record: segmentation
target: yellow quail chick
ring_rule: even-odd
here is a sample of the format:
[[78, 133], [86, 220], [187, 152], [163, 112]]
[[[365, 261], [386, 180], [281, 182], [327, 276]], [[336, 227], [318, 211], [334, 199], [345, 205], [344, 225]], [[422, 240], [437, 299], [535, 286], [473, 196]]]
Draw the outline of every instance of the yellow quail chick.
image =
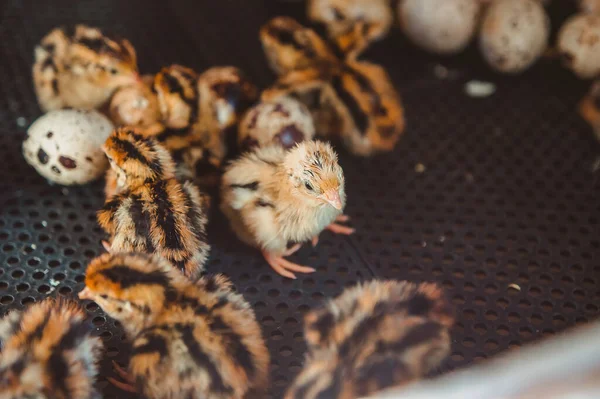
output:
[[104, 150], [116, 175], [118, 194], [108, 198], [104, 206], [98, 213], [99, 224], [111, 237], [111, 243], [106, 247], [113, 252], [126, 252], [130, 251], [156, 253], [162, 256], [191, 278], [198, 277], [208, 256], [209, 250], [205, 231], [207, 220], [206, 211], [209, 200], [190, 182], [180, 183], [175, 177], [175, 168], [170, 155], [155, 139], [144, 137], [130, 128], [118, 128], [107, 140], [104, 146]]
[[193, 398], [212, 399], [241, 398], [249, 392], [264, 392], [268, 381], [269, 354], [251, 306], [240, 294], [235, 293], [228, 279], [221, 275], [205, 277], [194, 283], [185, 278], [160, 257], [141, 254], [121, 254], [104, 254], [92, 261], [86, 272], [86, 287], [79, 295], [80, 299], [92, 299], [110, 316], [122, 323], [132, 344], [132, 353], [127, 372], [115, 364], [116, 370], [127, 383], [111, 380], [114, 384], [127, 390], [139, 392], [149, 398]]
[[305, 335], [309, 351], [305, 366], [288, 390], [285, 398], [333, 398], [347, 399], [363, 397], [380, 390], [414, 381], [440, 365], [450, 352], [451, 341], [448, 331], [454, 320], [451, 309], [443, 297], [441, 289], [434, 284], [426, 283], [417, 285], [405, 282], [389, 281], [373, 281], [346, 289], [340, 296], [327, 302], [323, 308], [308, 313], [305, 320]]
[[311, 114], [307, 107], [299, 101], [291, 97], [282, 96], [272, 101], [260, 102], [248, 111], [240, 123], [238, 135], [238, 144], [242, 150], [247, 150], [257, 146], [262, 147], [270, 145], [279, 145], [286, 149], [290, 149], [300, 142], [306, 140], [312, 140], [315, 134], [315, 129]]
[[116, 126], [126, 126], [135, 127], [149, 134], [159, 131], [164, 130], [161, 122], [161, 116], [157, 96], [152, 90], [154, 78], [152, 75], [145, 75], [139, 83], [121, 88], [115, 92], [111, 100], [109, 110], [110, 118]]
[[[303, 243], [312, 239], [314, 245], [319, 234], [326, 228], [336, 233], [351, 234], [354, 230], [333, 222], [349, 220], [342, 213], [346, 200], [343, 172], [337, 161], [337, 155], [329, 144], [316, 141], [305, 141], [288, 151], [278, 146], [270, 146], [246, 153], [239, 159], [234, 161], [228, 166], [222, 179], [221, 194], [221, 209], [229, 219], [233, 229], [240, 239], [246, 243], [260, 249], [265, 259], [276, 272], [288, 278], [295, 278], [294, 272], [310, 273], [315, 269], [293, 263], [283, 258], [298, 250]], [[288, 242], [296, 243], [291, 248], [287, 249]]]
[[85, 321], [85, 313], [74, 301], [47, 299], [30, 306], [23, 311], [13, 311], [0, 320], [0, 399], [51, 398], [94, 399], [101, 398], [94, 386], [97, 370], [97, 361], [103, 346], [100, 338], [91, 336], [92, 326]]
[[[394, 148], [405, 128], [404, 111], [399, 97], [386, 71], [379, 65], [350, 58], [341, 60], [331, 56], [328, 51], [318, 52], [313, 49], [325, 46], [323, 41], [316, 33], [306, 34], [309, 30], [290, 18], [278, 17], [268, 22], [261, 31], [261, 38], [266, 55], [274, 69], [281, 76], [276, 83], [262, 93], [261, 99], [266, 102], [284, 96], [292, 96], [301, 101], [311, 110], [316, 130], [319, 134], [329, 137], [339, 136], [351, 152], [358, 155], [366, 156], [383, 151], [390, 151]], [[286, 29], [295, 33], [284, 36], [278, 33]]]
[[329, 36], [344, 54], [351, 57], [355, 57], [363, 51], [371, 42], [381, 39], [388, 33], [393, 21], [393, 13], [390, 0], [308, 0], [308, 16], [312, 21], [325, 24]]
[[67, 107], [86, 109], [96, 109], [107, 103], [114, 91], [120, 87], [139, 82], [135, 50], [128, 40], [110, 36], [95, 28], [77, 24], [73, 32], [60, 28], [55, 29], [45, 36], [35, 50], [33, 77], [36, 93], [40, 107], [44, 112]]

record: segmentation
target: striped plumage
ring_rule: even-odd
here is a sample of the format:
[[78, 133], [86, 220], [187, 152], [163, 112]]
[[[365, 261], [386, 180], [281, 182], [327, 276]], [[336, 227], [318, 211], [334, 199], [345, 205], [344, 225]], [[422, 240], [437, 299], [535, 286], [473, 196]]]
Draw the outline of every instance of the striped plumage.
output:
[[128, 40], [108, 35], [96, 28], [78, 25], [70, 31], [65, 28], [56, 28], [45, 36], [35, 50], [35, 58], [32, 72], [37, 98], [42, 111], [46, 111], [68, 107], [84, 109], [91, 109], [100, 107], [106, 103], [117, 88], [136, 83], [138, 79], [136, 54], [134, 48]]
[[440, 365], [450, 352], [450, 340], [449, 331], [454, 319], [450, 306], [443, 297], [441, 289], [434, 284], [424, 283], [417, 285], [405, 282], [389, 281], [372, 281], [345, 290], [340, 296], [326, 303], [323, 308], [308, 313], [305, 320], [305, 337], [308, 347], [308, 354], [305, 366], [286, 394], [286, 399], [334, 398], [347, 399], [361, 397], [392, 386], [402, 385], [420, 378]]
[[179, 65], [172, 65], [162, 69], [155, 77], [153, 86], [153, 90], [157, 95], [163, 122], [166, 127], [176, 129], [186, 128], [195, 123], [198, 117], [198, 105], [197, 76], [196, 72], [189, 68]]
[[286, 95], [296, 97], [311, 110], [318, 134], [331, 137], [339, 136], [351, 152], [360, 155], [370, 155], [379, 151], [392, 151], [405, 127], [404, 114], [400, 99], [386, 71], [378, 65], [363, 61], [357, 61], [352, 58], [340, 59], [333, 56], [319, 36], [290, 18], [278, 17], [267, 23], [261, 30], [261, 38], [267, 57], [274, 69], [280, 76], [278, 80], [272, 87], [265, 90], [262, 95], [262, 100], [271, 100]]
[[207, 220], [206, 212], [209, 200], [190, 182], [181, 183], [175, 178], [173, 162], [168, 152], [153, 139], [144, 137], [129, 128], [119, 128], [106, 141], [104, 148], [119, 182], [119, 193], [108, 198], [104, 206], [98, 213], [98, 222], [111, 237], [111, 251], [158, 253], [191, 278], [199, 277], [210, 250], [205, 231]]
[[30, 306], [25, 311], [13, 311], [0, 320], [0, 399], [44, 399], [48, 398], [63, 399], [95, 399], [100, 397], [94, 386], [97, 370], [96, 363], [103, 346], [100, 338], [91, 336], [92, 325], [85, 321], [85, 313], [75, 302], [60, 300], [48, 299]]
[[249, 392], [259, 392], [267, 388], [269, 355], [253, 311], [241, 295], [236, 293], [228, 279], [221, 275], [204, 277], [194, 284], [173, 270], [162, 258], [139, 254], [105, 254], [91, 262], [86, 272], [86, 288], [80, 294], [80, 298], [93, 300], [109, 315], [122, 323], [132, 343], [132, 354], [128, 369], [138, 391], [149, 398], [241, 398]]

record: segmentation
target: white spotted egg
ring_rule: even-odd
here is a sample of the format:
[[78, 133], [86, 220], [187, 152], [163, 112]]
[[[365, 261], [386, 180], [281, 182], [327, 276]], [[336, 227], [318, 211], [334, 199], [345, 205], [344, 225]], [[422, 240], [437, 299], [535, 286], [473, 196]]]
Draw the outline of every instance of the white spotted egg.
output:
[[64, 185], [84, 184], [99, 178], [108, 167], [108, 162], [101, 147], [114, 128], [112, 124], [105, 116], [96, 111], [66, 109], [62, 110], [51, 111], [37, 119], [29, 128], [22, 148], [25, 159], [40, 175], [53, 182]]

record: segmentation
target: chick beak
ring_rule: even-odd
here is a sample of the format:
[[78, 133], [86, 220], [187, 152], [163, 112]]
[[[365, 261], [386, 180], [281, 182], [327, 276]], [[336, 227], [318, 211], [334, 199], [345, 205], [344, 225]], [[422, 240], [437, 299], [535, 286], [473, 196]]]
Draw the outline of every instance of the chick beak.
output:
[[341, 211], [342, 207], [342, 204], [341, 199], [339, 193], [337, 189], [332, 189], [327, 191], [323, 194], [323, 196], [324, 200], [336, 209]]
[[78, 294], [79, 299], [83, 300], [87, 299], [92, 300], [94, 299], [94, 297], [92, 293], [87, 286]]

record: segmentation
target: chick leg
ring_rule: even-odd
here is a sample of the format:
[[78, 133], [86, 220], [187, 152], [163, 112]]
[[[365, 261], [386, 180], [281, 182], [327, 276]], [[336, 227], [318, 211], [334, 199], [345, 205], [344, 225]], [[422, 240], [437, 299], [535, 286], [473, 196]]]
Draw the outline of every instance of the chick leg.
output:
[[301, 245], [302, 244], [298, 243], [293, 246], [289, 248], [284, 252], [282, 256], [289, 256], [293, 254], [298, 251], [301, 247]]
[[271, 253], [263, 250], [262, 252], [265, 259], [270, 266], [279, 274], [287, 278], [296, 279], [296, 276], [291, 272], [306, 273], [310, 273], [315, 272], [314, 268], [303, 266], [288, 261], [281, 256], [274, 255]]
[[104, 240], [103, 239], [102, 244], [103, 246], [106, 251], [110, 253], [111, 251], [111, 245], [108, 241]]
[[[355, 229], [349, 228], [345, 226], [341, 226], [335, 223], [333, 223], [326, 228], [336, 233], [344, 234], [348, 235], [354, 233]], [[335, 222], [346, 222], [350, 220], [350, 216], [342, 214], [336, 217]], [[319, 241], [319, 236], [317, 235], [312, 238], [311, 242], [313, 247], [316, 247]]]
[[117, 380], [111, 377], [107, 378], [110, 383], [124, 391], [135, 393], [137, 391], [134, 385], [134, 378], [130, 376], [128, 372], [124, 369], [117, 363], [114, 361], [112, 361], [114, 371], [122, 378], [126, 381], [125, 383]]

